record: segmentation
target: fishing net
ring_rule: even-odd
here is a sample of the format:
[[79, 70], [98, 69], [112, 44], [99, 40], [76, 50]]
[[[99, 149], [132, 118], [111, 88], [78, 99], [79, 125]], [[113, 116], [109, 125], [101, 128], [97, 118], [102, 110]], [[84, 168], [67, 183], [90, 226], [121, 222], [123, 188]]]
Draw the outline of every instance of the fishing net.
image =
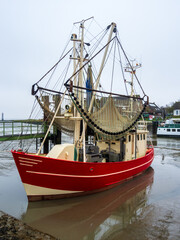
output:
[[[68, 134], [72, 135], [74, 131], [75, 124], [74, 121], [67, 117], [68, 118], [64, 118], [64, 117], [67, 112], [67, 116], [71, 116], [74, 110], [74, 107], [68, 95], [66, 97], [60, 107], [56, 117], [54, 121], [54, 124], [58, 129], [66, 134]], [[40, 96], [41, 97], [36, 97], [39, 104], [43, 110], [45, 118], [45, 119], [49, 124], [52, 120], [54, 115], [61, 98], [61, 96], [56, 94], [46, 93], [48, 92], [43, 91]]]
[[[133, 128], [136, 123], [140, 118], [145, 108], [145, 104], [143, 103], [143, 99], [139, 97], [131, 97], [110, 93], [100, 91], [96, 91], [84, 89], [79, 89], [79, 91], [70, 92], [70, 96], [76, 107], [78, 111], [82, 117], [89, 126], [91, 128], [101, 137], [107, 139], [118, 139], [126, 132]], [[80, 99], [80, 94], [85, 100], [83, 104]]]

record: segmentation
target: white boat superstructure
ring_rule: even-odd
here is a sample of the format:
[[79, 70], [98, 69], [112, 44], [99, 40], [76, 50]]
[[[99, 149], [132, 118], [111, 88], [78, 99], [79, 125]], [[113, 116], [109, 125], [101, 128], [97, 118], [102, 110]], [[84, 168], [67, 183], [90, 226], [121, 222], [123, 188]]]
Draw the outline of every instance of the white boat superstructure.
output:
[[180, 137], [180, 118], [172, 118], [165, 121], [167, 122], [163, 123], [162, 123], [158, 126], [157, 131], [157, 136], [174, 137]]

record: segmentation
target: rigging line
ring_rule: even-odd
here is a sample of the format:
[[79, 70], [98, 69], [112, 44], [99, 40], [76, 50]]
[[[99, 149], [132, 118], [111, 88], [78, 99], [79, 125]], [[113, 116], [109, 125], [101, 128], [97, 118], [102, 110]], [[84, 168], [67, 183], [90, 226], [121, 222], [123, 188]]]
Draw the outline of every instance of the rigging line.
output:
[[[28, 151], [29, 149], [32, 145], [36, 138], [38, 134], [39, 133], [35, 134], [34, 135], [34, 136], [30, 142], [29, 140], [29, 144], [26, 145], [26, 147], [25, 151]], [[43, 123], [41, 126], [41, 132], [43, 127], [44, 129], [44, 127]], [[24, 143], [24, 147], [25, 149], [25, 145]]]
[[53, 70], [45, 86], [46, 87], [47, 87], [54, 74], [54, 73], [56, 70], [58, 65], [56, 65]]
[[94, 62], [93, 60], [91, 63], [91, 64], [93, 71], [92, 70], [93, 77], [93, 81], [94, 79], [93, 84], [94, 85], [95, 84], [95, 80], [97, 75], [98, 75], [95, 63]]
[[98, 55], [101, 51], [115, 39], [115, 37], [113, 37], [106, 45], [105, 44], [103, 48], [102, 48], [90, 59], [80, 68], [77, 70], [79, 71], [77, 71], [66, 81], [64, 85], [66, 86], [68, 82], [69, 82], [72, 77], [73, 77], [83, 69], [88, 63]]
[[[95, 36], [93, 35], [92, 34], [87, 28], [87, 31], [89, 34], [90, 35], [93, 37], [89, 42], [89, 43], [93, 42], [94, 39], [97, 41], [93, 44], [95, 45], [92, 45], [91, 49], [89, 48], [91, 52], [90, 56], [92, 56], [92, 55], [96, 49], [102, 41], [106, 34], [107, 34], [108, 30], [108, 28], [105, 28], [107, 29], [103, 29], [100, 33], [97, 33], [99, 34]], [[100, 36], [99, 38], [98, 40], [98, 36]], [[102, 33], [102, 37], [101, 35]]]
[[104, 31], [104, 32], [100, 38], [98, 39], [96, 39], [96, 43], [93, 43], [95, 44], [91, 47], [90, 52], [91, 52], [90, 55], [91, 57], [97, 48], [98, 48], [100, 44], [103, 46], [103, 44], [101, 44], [102, 41], [106, 35], [108, 31], [107, 29], [105, 30]]
[[60, 103], [59, 101], [59, 105], [58, 105], [55, 113], [52, 120], [51, 121], [51, 122], [45, 136], [37, 153], [37, 155], [39, 155], [41, 150], [48, 135], [50, 131], [52, 125], [56, 116], [57, 116], [59, 108], [60, 108], [63, 100], [65, 96], [67, 89], [64, 93], [64, 95], [62, 97]]
[[88, 27], [84, 29], [86, 29], [86, 34], [85, 32], [84, 37], [86, 37], [88, 30], [89, 32], [88, 28], [89, 30], [93, 22], [94, 18], [93, 16], [92, 19], [90, 22]]
[[61, 85], [60, 90], [61, 91], [64, 85], [64, 82], [67, 76], [69, 68], [70, 68], [71, 60], [69, 60], [69, 61], [65, 74]]
[[44, 77], [48, 75], [48, 73], [52, 71], [52, 69], [54, 69], [59, 63], [59, 62], [65, 58], [73, 48], [73, 47], [62, 57], [49, 69], [47, 73], [42, 76], [34, 85], [38, 84]]
[[[14, 143], [12, 139], [10, 142], [10, 143], [5, 146], [2, 150], [3, 151], [8, 150], [9, 146], [12, 146]], [[13, 149], [13, 147], [10, 148]], [[10, 136], [9, 138], [11, 138]], [[8, 140], [7, 139], [7, 141], [8, 141]], [[2, 143], [3, 143], [3, 142], [2, 141]], [[10, 151], [10, 150], [9, 149], [9, 151]]]
[[[117, 40], [123, 52], [125, 57], [126, 57], [126, 61], [127, 60], [130, 67], [133, 72], [133, 68], [124, 50], [118, 38], [117, 39]], [[142, 91], [145, 97], [146, 95], [142, 87], [142, 86], [139, 81], [135, 72], [134, 75]]]
[[123, 68], [122, 63], [121, 56], [120, 52], [119, 45], [117, 45], [118, 49], [119, 56], [120, 60], [119, 61], [121, 68], [123, 78], [126, 92], [127, 96], [128, 95], [127, 84], [126, 86], [126, 81]]
[[[47, 87], [51, 80], [56, 70], [58, 65], [56, 65], [52, 72], [50, 77], [49, 78], [49, 79], [46, 84], [45, 87]], [[65, 48], [66, 50], [66, 47]]]
[[[37, 135], [36, 133], [32, 139], [32, 141], [30, 141], [30, 142], [27, 146], [26, 151], [30, 150], [29, 149], [32, 145], [32, 144], [36, 138], [38, 133], [37, 131]], [[48, 121], [48, 117], [49, 118], [51, 113], [49, 113], [44, 120], [44, 123]], [[42, 122], [41, 128], [41, 132], [44, 128], [44, 124]], [[41, 107], [36, 115], [37, 116], [38, 115], [40, 111], [42, 111]]]
[[[103, 69], [101, 70], [103, 70], [110, 56], [112, 49], [114, 45], [114, 41], [113, 40], [110, 50], [109, 48], [109, 52], [104, 63]], [[97, 79], [99, 77], [98, 75]], [[114, 40], [115, 40], [115, 39], [114, 38]], [[110, 92], [111, 92], [111, 91], [110, 90]]]
[[[54, 73], [57, 68], [58, 64], [54, 69], [46, 85], [44, 86], [47, 87], [49, 83], [52, 78]], [[59, 83], [61, 76], [64, 74], [62, 73], [60, 77], [57, 79], [56, 83], [55, 83], [53, 88], [56, 89], [54, 88], [58, 85], [58, 81]], [[65, 68], [63, 72], [66, 71], [66, 68]], [[67, 67], [67, 66], [66, 65], [66, 67]]]
[[[63, 55], [71, 39], [71, 34], [74, 27], [73, 25], [71, 32], [70, 30], [70, 35], [68, 39], [67, 43], [60, 57], [61, 58]], [[45, 86], [46, 87], [47, 87], [55, 71], [57, 67], [56, 65], [50, 77]], [[62, 60], [60, 60], [60, 61], [61, 61]]]
[[[35, 108], [37, 104], [36, 100], [35, 99], [32, 107], [32, 110], [31, 111], [28, 119], [31, 119], [31, 117]], [[22, 130], [17, 139], [18, 141], [20, 137], [23, 133]]]
[[[48, 81], [46, 85], [47, 87], [48, 83], [52, 77], [52, 75], [53, 75], [56, 68], [60, 61], [63, 60], [72, 49], [72, 47], [64, 56], [60, 58], [56, 64], [54, 65], [53, 66], [39, 81], [34, 84], [34, 85], [40, 82], [53, 68], [55, 68]], [[35, 99], [32, 109], [32, 110], [30, 114], [29, 119], [30, 119], [36, 106], [37, 106], [37, 103]], [[65, 53], [64, 52], [68, 45], [70, 40], [68, 40], [68, 42], [61, 56]], [[23, 133], [22, 130], [17, 139], [18, 141], [20, 137]], [[36, 115], [37, 117], [37, 115], [40, 111], [40, 109]], [[34, 136], [33, 140], [33, 142], [35, 138]], [[31, 143], [29, 147], [32, 145]], [[28, 129], [25, 130], [28, 131]]]
[[[37, 103], [35, 99], [33, 105], [33, 106], [30, 114], [28, 119], [31, 119], [32, 115], [34, 110], [37, 105]], [[22, 128], [21, 133], [20, 131], [18, 138], [17, 136], [17, 140], [20, 141], [20, 137], [20, 135], [21, 137], [23, 133], [23, 129]], [[28, 129], [27, 127], [26, 130], [26, 134], [28, 130]], [[19, 145], [20, 145], [20, 142], [19, 141]], [[23, 145], [25, 145], [24, 143]], [[22, 146], [22, 143], [21, 144]]]
[[[28, 150], [30, 148], [38, 133], [37, 131], [37, 134], [36, 133], [32, 139], [32, 142], [31, 140], [29, 144], [27, 144], [27, 148], [26, 149]], [[34, 106], [35, 105], [33, 110], [32, 108], [32, 111], [29, 117], [30, 119], [32, 116], [33, 112], [34, 112], [37, 105], [38, 105], [38, 100], [37, 102], [35, 98], [34, 102]], [[34, 115], [35, 120], [38, 115], [39, 117], [39, 113], [42, 111], [40, 107], [39, 109], [35, 116]], [[23, 149], [25, 146], [25, 142], [24, 140]], [[42, 128], [42, 126], [40, 127]], [[40, 130], [42, 131], [42, 129]], [[42, 94], [41, 95], [42, 97]], [[27, 130], [28, 132], [28, 129]], [[21, 134], [22, 136], [22, 133]]]
[[[67, 73], [71, 63], [71, 61], [70, 59], [68, 64], [59, 78], [60, 79], [61, 78], [65, 71], [66, 69], [66, 73], [64, 77], [63, 78], [62, 83], [60, 87], [59, 91], [62, 92], [62, 89], [64, 85], [64, 83], [63, 79], [64, 81], [67, 75]], [[79, 63], [77, 61], [76, 65], [75, 69], [76, 69]], [[57, 85], [56, 84], [56, 86], [57, 86]], [[55, 87], [54, 88], [55, 90]]]
[[88, 30], [86, 31], [90, 34], [88, 35], [92, 35], [90, 36], [93, 37], [93, 38], [89, 40], [90, 43], [94, 41], [95, 39], [97, 43], [98, 42], [101, 42], [99, 39], [103, 38], [103, 35], [107, 33], [108, 29], [106, 28], [104, 29], [95, 36]]
[[37, 105], [36, 99], [34, 99], [34, 101], [31, 112], [30, 111], [29, 120], [31, 118], [34, 110]]
[[94, 19], [94, 21], [99, 27], [99, 28], [103, 29], [99, 23]]
[[62, 85], [63, 83], [63, 79], [64, 79], [63, 75], [65, 75], [66, 77], [67, 73], [67, 72], [69, 68], [70, 62], [72, 60], [69, 60], [68, 64], [67, 64], [62, 73], [58, 78], [56, 82], [52, 88], [52, 89], [56, 89], [62, 80]]

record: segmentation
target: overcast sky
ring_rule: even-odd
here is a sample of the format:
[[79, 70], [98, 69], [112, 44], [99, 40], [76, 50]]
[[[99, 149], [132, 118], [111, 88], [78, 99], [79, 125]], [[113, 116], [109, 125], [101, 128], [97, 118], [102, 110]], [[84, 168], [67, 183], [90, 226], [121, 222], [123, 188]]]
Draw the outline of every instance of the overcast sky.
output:
[[179, 71], [180, 67], [180, 0], [113, 0], [109, 1], [99, 0], [92, 0], [90, 1], [80, 0], [0, 0], [0, 71], [0, 118], [3, 111], [5, 119], [19, 119], [28, 118], [35, 98], [31, 94], [31, 87], [33, 83], [37, 82], [40, 78], [58, 59], [67, 41], [74, 22], [93, 16], [98, 23], [104, 28], [112, 22], [117, 23], [121, 41], [128, 53], [142, 63], [143, 66], [140, 72], [140, 80], [146, 93], [150, 97], [150, 101], [160, 106], [164, 106], [172, 102], [180, 100], [180, 76]]

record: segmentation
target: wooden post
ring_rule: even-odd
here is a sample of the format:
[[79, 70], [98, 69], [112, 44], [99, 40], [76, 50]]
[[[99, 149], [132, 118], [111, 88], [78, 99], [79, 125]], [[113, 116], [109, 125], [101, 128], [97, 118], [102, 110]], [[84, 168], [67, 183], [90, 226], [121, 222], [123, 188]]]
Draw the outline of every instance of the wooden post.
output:
[[[43, 146], [43, 153], [46, 154], [49, 152], [49, 140], [47, 137], [46, 139]], [[45, 113], [45, 110], [44, 112], [44, 133], [46, 133], [48, 129], [48, 124], [47, 117]], [[45, 105], [48, 110], [49, 108], [49, 96], [44, 96], [42, 98], [44, 103], [44, 107]]]
[[[61, 144], [61, 129], [56, 127], [54, 124], [55, 131], [54, 132], [54, 144]], [[55, 112], [57, 108], [61, 99], [61, 96], [59, 95], [54, 95], [53, 97], [55, 108]], [[61, 112], [61, 108], [59, 108], [59, 110], [57, 114], [57, 116], [60, 116]]]

